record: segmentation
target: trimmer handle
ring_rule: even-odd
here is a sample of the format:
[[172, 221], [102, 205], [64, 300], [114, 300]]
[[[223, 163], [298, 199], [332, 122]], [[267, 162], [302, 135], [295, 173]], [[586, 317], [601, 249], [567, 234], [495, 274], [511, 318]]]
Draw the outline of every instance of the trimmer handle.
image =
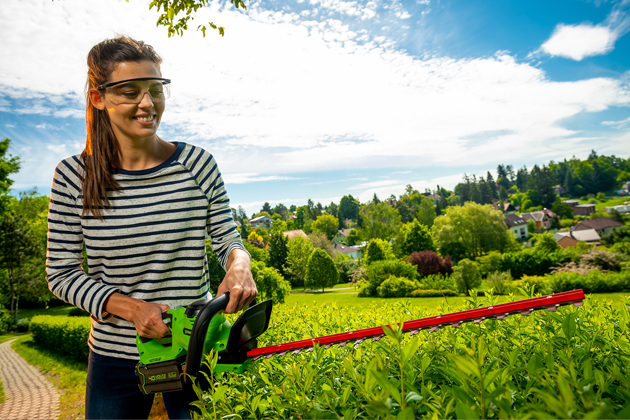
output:
[[186, 360], [186, 369], [183, 381], [187, 382], [191, 380], [190, 377], [196, 377], [200, 367], [203, 354], [203, 347], [209, 324], [214, 316], [226, 308], [230, 299], [229, 291], [207, 302], [201, 309], [198, 314], [191, 332]]
[[[163, 321], [167, 326], [170, 330], [171, 328], [172, 327], [168, 324], [172, 323], [173, 316], [167, 312], [162, 312], [161, 316]], [[153, 338], [145, 337], [138, 335], [139, 338], [142, 343], [147, 343], [154, 339]], [[170, 322], [165, 321], [170, 320]]]

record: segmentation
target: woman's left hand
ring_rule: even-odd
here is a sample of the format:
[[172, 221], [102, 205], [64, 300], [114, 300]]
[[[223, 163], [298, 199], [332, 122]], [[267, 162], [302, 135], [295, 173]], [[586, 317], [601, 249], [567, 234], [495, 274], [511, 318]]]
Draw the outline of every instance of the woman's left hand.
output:
[[230, 300], [225, 310], [225, 313], [236, 313], [247, 307], [256, 297], [258, 293], [250, 268], [250, 259], [248, 254], [244, 251], [238, 248], [232, 250], [230, 254], [226, 265], [228, 269], [226, 275], [218, 288], [217, 295], [220, 295], [226, 292], [230, 292]]

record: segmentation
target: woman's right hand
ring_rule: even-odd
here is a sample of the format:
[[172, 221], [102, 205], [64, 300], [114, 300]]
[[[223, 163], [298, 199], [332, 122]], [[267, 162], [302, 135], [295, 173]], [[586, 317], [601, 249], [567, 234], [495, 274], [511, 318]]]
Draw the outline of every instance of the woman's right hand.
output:
[[116, 315], [128, 321], [133, 322], [137, 331], [140, 336], [150, 338], [159, 338], [170, 334], [170, 330], [162, 320], [162, 313], [169, 309], [169, 305], [151, 303], [125, 296], [117, 292], [108, 296], [104, 304], [104, 312]]
[[143, 337], [154, 338], [159, 338], [170, 334], [170, 330], [162, 320], [162, 313], [168, 311], [169, 305], [150, 303], [142, 301], [139, 301], [135, 309], [132, 313], [132, 319], [130, 319], [134, 324], [139, 335]]

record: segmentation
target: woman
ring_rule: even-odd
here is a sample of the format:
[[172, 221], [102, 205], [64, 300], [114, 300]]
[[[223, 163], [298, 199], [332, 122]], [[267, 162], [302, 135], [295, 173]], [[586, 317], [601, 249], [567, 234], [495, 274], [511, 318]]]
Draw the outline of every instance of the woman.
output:
[[[51, 194], [49, 217], [47, 276], [50, 290], [58, 297], [91, 313], [92, 323], [86, 395], [86, 418], [148, 418], [154, 397], [140, 394], [133, 369], [139, 358], [135, 343], [136, 332], [145, 337], [158, 338], [170, 333], [160, 315], [171, 306], [183, 306], [206, 296], [209, 285], [204, 239], [207, 232], [212, 238], [212, 245], [227, 273], [217, 293], [230, 291], [230, 299], [226, 313], [237, 313], [255, 298], [257, 291], [251, 275], [249, 255], [244, 248], [232, 217], [224, 184], [213, 156], [202, 149], [185, 143], [169, 143], [158, 137], [157, 132], [169, 93], [170, 80], [162, 78], [160, 70], [161, 59], [150, 46], [124, 36], [99, 43], [89, 52], [86, 103], [87, 142], [83, 153], [63, 160], [56, 168]], [[190, 418], [189, 404], [196, 397], [190, 390], [163, 395], [169, 418]], [[86, 250], [89, 276], [81, 270], [83, 242]]]

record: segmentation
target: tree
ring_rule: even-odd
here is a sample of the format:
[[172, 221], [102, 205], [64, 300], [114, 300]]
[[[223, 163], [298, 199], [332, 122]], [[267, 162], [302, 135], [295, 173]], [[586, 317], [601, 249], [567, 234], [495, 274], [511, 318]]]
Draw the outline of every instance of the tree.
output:
[[251, 266], [252, 276], [256, 284], [260, 300], [271, 299], [274, 304], [284, 303], [291, 290], [291, 286], [275, 268], [265, 266], [263, 263], [254, 261]]
[[480, 286], [481, 282], [481, 275], [477, 263], [468, 259], [464, 259], [459, 262], [454, 271], [454, 275], [459, 293], [463, 293], [468, 294], [470, 290], [474, 289]]
[[[213, 294], [216, 294], [219, 286], [223, 280], [226, 273], [221, 264], [218, 257], [214, 252], [212, 248], [210, 239], [205, 239], [205, 245], [208, 264], [209, 278], [209, 283], [210, 289]], [[252, 257], [252, 263], [255, 263], [253, 256]]]
[[269, 265], [277, 270], [284, 277], [286, 274], [284, 266], [286, 266], [288, 254], [288, 238], [280, 231], [275, 231], [270, 235], [269, 246]]
[[366, 239], [378, 238], [387, 240], [395, 236], [402, 223], [400, 215], [396, 209], [388, 206], [382, 202], [377, 204], [372, 202], [361, 209], [362, 228]]
[[8, 150], [12, 141], [6, 137], [2, 140], [0, 140], [0, 219], [8, 210], [8, 205], [9, 201], [8, 193], [13, 182], [8, 176], [18, 172], [21, 166], [21, 162], [19, 157], [8, 154]]
[[493, 209], [491, 205], [483, 205], [469, 202], [460, 207], [448, 207], [445, 215], [437, 218], [432, 229], [433, 237], [442, 255], [450, 255], [455, 261], [465, 258], [475, 258], [493, 250], [504, 252], [516, 246], [514, 236], [505, 225], [503, 213]]
[[407, 229], [404, 239], [402, 250], [406, 256], [414, 252], [425, 251], [427, 250], [432, 251], [436, 250], [435, 244], [432, 236], [427, 226], [418, 222], [418, 220], [414, 220]]
[[554, 187], [554, 181], [553, 176], [548, 166], [543, 166], [541, 169], [538, 165], [534, 165], [533, 169], [527, 178], [527, 188], [536, 192], [536, 194], [530, 194], [534, 206], [542, 206], [550, 209], [557, 197]]
[[535, 244], [535, 249], [547, 253], [552, 253], [556, 251], [561, 249], [560, 245], [559, 245], [551, 232], [544, 232], [540, 234], [532, 234], [532, 240]]
[[369, 265], [377, 261], [385, 260], [386, 259], [384, 250], [379, 245], [377, 241], [373, 240], [369, 242], [366, 250], [366, 254], [364, 258], [366, 265]]
[[261, 215], [261, 213], [265, 212], [267, 216], [271, 217], [271, 215], [273, 212], [273, 211], [269, 203], [267, 202], [265, 202], [263, 206], [259, 215]]
[[373, 203], [377, 204], [381, 203], [381, 201], [378, 197], [376, 193], [374, 193], [372, 201]]
[[502, 184], [501, 187], [499, 191], [499, 196], [500, 200], [505, 201], [509, 200], [508, 199], [508, 194], [506, 189]]
[[573, 213], [571, 207], [565, 203], [562, 203], [558, 198], [553, 204], [551, 208], [551, 209], [556, 215], [562, 219], [573, 219]]
[[433, 199], [424, 197], [421, 201], [416, 215], [418, 221], [427, 227], [431, 228], [436, 217], [437, 217], [436, 210], [436, 206], [434, 203]]
[[320, 232], [314, 232], [310, 234], [309, 233], [308, 237], [312, 244], [314, 248], [323, 250], [333, 258], [335, 253], [334, 247], [331, 241], [327, 237], [324, 233]]
[[249, 218], [247, 216], [247, 214], [243, 208], [239, 204], [237, 211], [237, 218], [240, 220]]
[[343, 220], [348, 219], [353, 220], [357, 220], [360, 204], [352, 195], [342, 197], [340, 201], [338, 212], [338, 217]]
[[289, 211], [286, 206], [281, 203], [279, 203], [279, 204], [275, 206], [273, 210], [273, 214], [277, 214], [281, 216], [284, 221], [288, 216], [289, 212]]
[[331, 287], [338, 283], [339, 274], [334, 262], [330, 256], [323, 249], [315, 249], [309, 259], [307, 266], [305, 281], [305, 286], [312, 288], [321, 288], [323, 293], [325, 287]]
[[313, 232], [320, 232], [325, 234], [330, 241], [337, 232], [339, 223], [338, 219], [334, 216], [329, 214], [323, 214], [314, 221], [311, 226]]
[[346, 238], [346, 244], [350, 246], [354, 245], [361, 242], [362, 238], [362, 237], [359, 231], [355, 229], [351, 229]]
[[293, 286], [305, 286], [304, 282], [306, 274], [306, 269], [309, 258], [314, 249], [310, 240], [301, 236], [296, 236], [288, 241], [287, 248], [288, 248], [287, 261], [284, 269], [290, 281]]
[[516, 184], [519, 191], [523, 192], [525, 191], [528, 175], [528, 171], [526, 167], [525, 166], [521, 169], [517, 170], [516, 179]]

